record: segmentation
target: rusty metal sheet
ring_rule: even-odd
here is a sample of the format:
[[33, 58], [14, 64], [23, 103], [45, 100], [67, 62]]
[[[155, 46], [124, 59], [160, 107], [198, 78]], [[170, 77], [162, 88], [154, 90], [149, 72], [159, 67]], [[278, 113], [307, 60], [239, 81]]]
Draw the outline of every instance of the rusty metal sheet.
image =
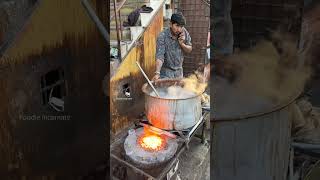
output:
[[[144, 78], [136, 65], [135, 61], [139, 61], [142, 67], [150, 79], [152, 77], [155, 70], [155, 63], [156, 39], [158, 35], [163, 29], [163, 9], [162, 6], [154, 17], [151, 23], [147, 28], [143, 35], [139, 40], [140, 44], [132, 49], [122, 62], [114, 76], [112, 77], [110, 82], [111, 92], [110, 110], [112, 113], [112, 133], [117, 134], [130, 125], [132, 122], [133, 117], [140, 114], [144, 110], [142, 86], [145, 82]], [[121, 91], [123, 84], [130, 84], [131, 94], [130, 100], [123, 100], [126, 98]]]
[[144, 54], [144, 61], [142, 65], [145, 70], [145, 71], [148, 76], [148, 77], [152, 77], [154, 75], [156, 59], [155, 60], [156, 48], [156, 42], [158, 35], [163, 29], [164, 25], [163, 24], [163, 8], [161, 8], [158, 13], [157, 16], [155, 16], [153, 20], [152, 25], [149, 26], [146, 33], [145, 33], [143, 38]]

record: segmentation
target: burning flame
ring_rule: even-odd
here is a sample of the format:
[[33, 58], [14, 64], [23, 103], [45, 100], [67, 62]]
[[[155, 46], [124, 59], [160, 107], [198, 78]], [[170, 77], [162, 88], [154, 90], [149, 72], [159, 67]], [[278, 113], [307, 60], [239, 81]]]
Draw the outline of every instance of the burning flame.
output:
[[138, 140], [138, 142], [141, 146], [144, 149], [150, 151], [158, 151], [164, 148], [165, 144], [166, 146], [165, 140], [164, 138], [158, 135], [151, 132], [145, 127], [144, 129], [145, 133], [140, 136]]

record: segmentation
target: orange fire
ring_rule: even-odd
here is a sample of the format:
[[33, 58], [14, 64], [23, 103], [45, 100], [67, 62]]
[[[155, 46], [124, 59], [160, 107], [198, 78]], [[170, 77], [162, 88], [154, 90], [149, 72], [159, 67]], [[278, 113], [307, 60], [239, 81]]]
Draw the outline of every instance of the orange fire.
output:
[[144, 149], [150, 151], [158, 151], [162, 149], [163, 149], [166, 144], [164, 137], [160, 136], [149, 131], [148, 130], [147, 128], [144, 128], [144, 134], [143, 134], [138, 138], [138, 142], [141, 146]]

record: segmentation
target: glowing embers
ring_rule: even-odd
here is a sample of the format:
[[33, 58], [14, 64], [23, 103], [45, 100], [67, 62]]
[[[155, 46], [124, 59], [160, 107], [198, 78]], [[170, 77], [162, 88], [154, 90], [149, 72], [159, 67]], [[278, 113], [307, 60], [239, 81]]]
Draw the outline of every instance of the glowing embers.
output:
[[155, 132], [149, 128], [139, 128], [137, 129], [133, 129], [129, 130], [128, 135], [125, 140], [124, 144], [124, 148], [126, 156], [128, 157], [130, 161], [134, 162], [137, 167], [146, 168], [150, 168], [155, 167], [171, 159], [174, 155], [177, 150], [178, 146], [177, 140], [175, 138], [171, 138], [159, 133]]
[[166, 145], [165, 138], [158, 135], [149, 133], [144, 133], [146, 134], [142, 134], [138, 139], [138, 142], [140, 146], [144, 149], [148, 151], [158, 151], [163, 149]]

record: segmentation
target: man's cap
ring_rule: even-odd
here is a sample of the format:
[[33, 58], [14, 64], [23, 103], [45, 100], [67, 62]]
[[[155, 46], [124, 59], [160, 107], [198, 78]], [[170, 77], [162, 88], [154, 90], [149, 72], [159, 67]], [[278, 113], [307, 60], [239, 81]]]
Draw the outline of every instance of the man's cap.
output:
[[175, 22], [179, 25], [181, 26], [185, 26], [186, 25], [186, 21], [184, 16], [182, 14], [178, 13], [174, 13], [173, 15], [172, 13], [171, 20], [171, 21]]

